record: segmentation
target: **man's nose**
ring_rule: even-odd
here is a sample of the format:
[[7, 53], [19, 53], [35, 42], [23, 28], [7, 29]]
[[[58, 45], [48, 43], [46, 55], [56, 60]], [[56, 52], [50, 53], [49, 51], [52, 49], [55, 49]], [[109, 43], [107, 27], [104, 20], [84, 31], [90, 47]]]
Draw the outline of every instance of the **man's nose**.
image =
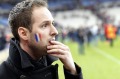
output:
[[51, 35], [54, 36], [58, 35], [58, 32], [55, 26], [52, 25], [51, 28]]

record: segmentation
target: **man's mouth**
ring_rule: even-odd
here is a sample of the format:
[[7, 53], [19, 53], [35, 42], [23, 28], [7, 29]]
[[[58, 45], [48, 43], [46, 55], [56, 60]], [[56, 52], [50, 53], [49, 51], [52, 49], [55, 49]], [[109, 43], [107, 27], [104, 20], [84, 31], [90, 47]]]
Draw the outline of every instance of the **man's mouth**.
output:
[[52, 45], [51, 41], [55, 41], [55, 38], [53, 38], [49, 40], [49, 43]]

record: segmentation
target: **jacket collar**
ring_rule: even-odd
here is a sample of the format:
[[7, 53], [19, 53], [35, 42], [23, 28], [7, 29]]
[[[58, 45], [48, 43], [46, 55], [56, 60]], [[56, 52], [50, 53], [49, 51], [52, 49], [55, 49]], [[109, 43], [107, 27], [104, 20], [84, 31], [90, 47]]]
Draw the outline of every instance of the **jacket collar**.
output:
[[[12, 38], [10, 42], [9, 55], [9, 57], [16, 66], [23, 69], [28, 68], [34, 68], [34, 66], [31, 62], [30, 60], [30, 56], [23, 50], [21, 48], [19, 44], [19, 41], [14, 38]], [[58, 58], [48, 55], [47, 54], [46, 59], [47, 65], [49, 65], [53, 62], [58, 59]]]
[[9, 57], [12, 61], [17, 67], [22, 68], [33, 67], [33, 66], [27, 56], [25, 51], [24, 51], [20, 48], [19, 41], [15, 40], [17, 39], [12, 38], [10, 41], [9, 55]]

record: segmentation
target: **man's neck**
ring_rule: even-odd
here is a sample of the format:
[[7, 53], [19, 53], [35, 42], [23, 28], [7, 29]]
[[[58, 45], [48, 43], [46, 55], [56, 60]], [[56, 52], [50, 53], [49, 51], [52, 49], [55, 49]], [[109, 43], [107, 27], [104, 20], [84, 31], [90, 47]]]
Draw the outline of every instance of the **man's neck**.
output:
[[20, 41], [20, 46], [22, 49], [23, 50], [35, 60], [36, 60], [36, 58], [32, 53], [28, 47], [27, 43], [21, 42]]

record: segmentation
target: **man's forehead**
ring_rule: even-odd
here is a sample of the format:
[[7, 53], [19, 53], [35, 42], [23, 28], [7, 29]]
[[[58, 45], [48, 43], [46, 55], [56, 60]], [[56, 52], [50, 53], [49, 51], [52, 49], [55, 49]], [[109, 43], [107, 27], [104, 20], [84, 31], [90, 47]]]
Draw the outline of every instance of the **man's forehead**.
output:
[[45, 21], [53, 21], [54, 20], [50, 11], [45, 7], [41, 7], [39, 8], [35, 8], [32, 13], [32, 17], [35, 19], [37, 19]]

